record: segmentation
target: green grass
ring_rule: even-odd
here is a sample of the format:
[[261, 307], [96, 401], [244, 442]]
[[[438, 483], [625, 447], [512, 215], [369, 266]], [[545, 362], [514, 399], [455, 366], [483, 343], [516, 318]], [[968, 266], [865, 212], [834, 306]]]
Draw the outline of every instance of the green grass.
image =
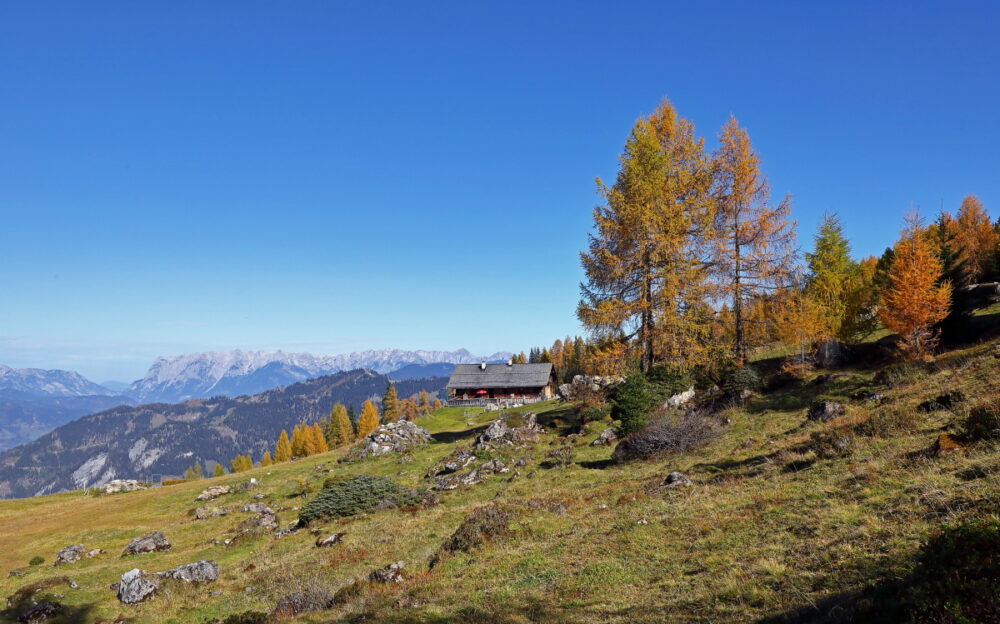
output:
[[[302, 616], [296, 621], [463, 622], [747, 622], [858, 591], [882, 579], [906, 576], [923, 541], [944, 523], [968, 515], [997, 513], [1000, 469], [968, 480], [972, 467], [1000, 466], [1000, 449], [983, 443], [937, 459], [917, 454], [962, 418], [961, 411], [919, 415], [910, 429], [886, 438], [859, 438], [852, 456], [823, 461], [801, 449], [811, 432], [857, 422], [882, 409], [913, 410], [919, 402], [947, 390], [962, 389], [973, 401], [997, 394], [1000, 364], [987, 344], [943, 355], [918, 379], [888, 391], [893, 402], [881, 408], [852, 403], [841, 422], [804, 425], [805, 407], [818, 397], [842, 400], [870, 382], [873, 371], [856, 371], [838, 380], [752, 399], [747, 406], [724, 413], [731, 422], [717, 441], [691, 454], [623, 466], [609, 464], [610, 448], [588, 446], [603, 425], [588, 427], [582, 438], [563, 437], [579, 430], [574, 406], [555, 401], [516, 409], [538, 413], [546, 433], [535, 447], [497, 451], [507, 464], [524, 457], [528, 464], [474, 486], [440, 493], [441, 505], [412, 513], [393, 510], [327, 521], [321, 530], [347, 534], [341, 545], [314, 549], [315, 536], [303, 531], [278, 539], [264, 534], [225, 548], [211, 540], [228, 537], [245, 514], [193, 521], [194, 497], [208, 484], [234, 484], [256, 476], [283, 526], [293, 522], [306, 498], [289, 498], [299, 477], [317, 487], [330, 475], [381, 474], [411, 488], [429, 488], [426, 472], [445, 455], [467, 445], [497, 414], [478, 409], [444, 408], [419, 420], [436, 440], [402, 458], [393, 456], [353, 463], [337, 463], [343, 450], [249, 472], [120, 495], [95, 497], [76, 492], [0, 502], [0, 594], [7, 596], [23, 585], [58, 574], [70, 575], [81, 589], [59, 589], [63, 602], [89, 609], [86, 621], [123, 615], [154, 624], [199, 622], [246, 610], [269, 611], [282, 595], [317, 585], [332, 591], [392, 561], [405, 560], [407, 582], [397, 587], [370, 587], [334, 610]], [[211, 586], [172, 588], [151, 602], [134, 607], [121, 606], [107, 587], [133, 566], [156, 571], [204, 558], [218, 561], [223, 576]], [[517, 508], [512, 534], [471, 552], [454, 554], [430, 571], [426, 562], [473, 509], [496, 501]], [[153, 530], [163, 531], [174, 546], [170, 551], [122, 559], [118, 556], [129, 539]], [[57, 549], [74, 542], [106, 550], [106, 554], [56, 569], [50, 565]], [[694, 488], [656, 493], [652, 487], [675, 469], [694, 479]], [[543, 467], [550, 450], [571, 446], [574, 463], [566, 467]], [[250, 501], [251, 491], [218, 498], [212, 505], [236, 506]], [[48, 562], [27, 570], [23, 578], [6, 578], [6, 570], [25, 566], [36, 555]], [[540, 499], [563, 504], [564, 514], [521, 503]]]

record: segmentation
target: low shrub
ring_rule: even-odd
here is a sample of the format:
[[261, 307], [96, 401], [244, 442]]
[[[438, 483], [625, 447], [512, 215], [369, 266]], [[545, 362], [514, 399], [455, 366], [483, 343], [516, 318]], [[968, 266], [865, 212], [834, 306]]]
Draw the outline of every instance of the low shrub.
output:
[[1000, 612], [1000, 556], [1000, 520], [995, 519], [974, 520], [947, 527], [928, 541], [918, 558], [908, 595], [909, 608], [913, 622], [931, 624], [948, 623], [961, 624], [983, 622], [997, 622]]
[[645, 425], [647, 417], [655, 404], [655, 397], [644, 374], [639, 372], [628, 375], [624, 382], [615, 388], [610, 397], [611, 411], [612, 418], [621, 421], [620, 430], [623, 435], [639, 430]]
[[452, 535], [442, 543], [441, 550], [448, 552], [467, 552], [486, 543], [510, 534], [509, 524], [513, 517], [513, 513], [494, 504], [478, 508], [465, 518], [462, 523]]
[[40, 556], [34, 556], [28, 562], [30, 566], [36, 566], [40, 565], [44, 562], [44, 558]]
[[690, 375], [672, 370], [666, 366], [661, 364], [651, 368], [646, 374], [651, 390], [657, 402], [662, 402], [672, 396], [686, 391], [695, 385], [695, 381]]
[[977, 406], [970, 411], [963, 425], [962, 436], [965, 440], [970, 442], [993, 439], [1000, 439], [1000, 402]]
[[806, 446], [806, 450], [812, 450], [820, 459], [832, 459], [849, 456], [854, 452], [855, 439], [851, 430], [844, 428], [836, 428], [813, 432]]
[[167, 486], [184, 483], [188, 481], [185, 479], [165, 479], [161, 481], [161, 486]]
[[715, 427], [709, 419], [697, 413], [687, 412], [679, 414], [660, 413], [642, 428], [628, 435], [616, 447], [612, 457], [616, 462], [621, 462], [687, 452], [705, 444], [715, 436]]
[[359, 475], [336, 483], [320, 491], [313, 500], [302, 507], [299, 516], [299, 524], [303, 526], [317, 519], [350, 516], [362, 513], [370, 513], [379, 509], [417, 505], [422, 501], [418, 493], [402, 486], [385, 477], [365, 475]]
[[305, 478], [300, 476], [295, 478], [294, 484], [291, 492], [289, 496], [292, 497], [304, 497], [310, 494], [314, 491], [314, 486]]
[[279, 599], [271, 614], [272, 617], [281, 619], [294, 617], [303, 614], [327, 609], [333, 606], [335, 594], [325, 589], [315, 588], [304, 591], [288, 594]]
[[869, 437], [887, 438], [900, 433], [909, 433], [915, 431], [923, 420], [916, 412], [900, 409], [894, 409], [879, 412], [862, 421], [853, 427], [853, 431], [860, 436]]
[[919, 366], [913, 363], [895, 363], [882, 368], [873, 378], [873, 383], [893, 388], [910, 383], [922, 376], [923, 372]]
[[606, 403], [584, 406], [580, 411], [581, 424], [611, 420], [612, 406]]

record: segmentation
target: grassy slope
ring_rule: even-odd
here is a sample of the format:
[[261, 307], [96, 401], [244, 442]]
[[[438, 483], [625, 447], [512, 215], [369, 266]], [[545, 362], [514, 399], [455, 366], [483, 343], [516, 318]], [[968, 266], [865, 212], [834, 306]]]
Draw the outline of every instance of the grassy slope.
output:
[[[0, 572], [25, 565], [36, 554], [47, 560], [23, 578], [0, 578], [0, 596], [53, 574], [69, 574], [81, 589], [58, 589], [67, 604], [84, 605], [90, 618], [130, 615], [143, 622], [192, 622], [249, 609], [269, 610], [280, 596], [306, 587], [336, 588], [392, 561], [406, 561], [408, 582], [398, 587], [370, 589], [344, 607], [299, 618], [303, 622], [323, 622], [365, 614], [380, 622], [744, 622], [818, 602], [833, 595], [859, 590], [874, 580], [904, 576], [924, 537], [972, 507], [979, 513], [995, 512], [1000, 473], [965, 481], [956, 474], [975, 464], [1000, 467], [1000, 449], [983, 444], [939, 458], [913, 457], [961, 414], [942, 412], [918, 417], [908, 431], [885, 438], [863, 438], [852, 457], [823, 461], [791, 450], [828, 424], [802, 427], [806, 405], [820, 395], [842, 400], [870, 380], [872, 372], [850, 372], [845, 379], [754, 399], [745, 409], [730, 411], [731, 424], [717, 441], [692, 455], [624, 466], [607, 465], [611, 449], [588, 446], [598, 429], [574, 441], [574, 465], [558, 468], [539, 467], [548, 452], [562, 445], [571, 410], [554, 403], [543, 405], [541, 418], [554, 424], [536, 448], [508, 453], [505, 458], [531, 457], [517, 479], [497, 475], [479, 486], [441, 493], [442, 505], [413, 514], [392, 510], [328, 523], [325, 529], [347, 533], [344, 543], [329, 549], [313, 548], [314, 537], [305, 531], [279, 539], [263, 536], [228, 548], [209, 543], [241, 522], [244, 513], [195, 522], [189, 515], [198, 492], [209, 484], [238, 482], [257, 476], [272, 506], [298, 507], [304, 499], [288, 497], [298, 476], [317, 485], [330, 474], [385, 474], [411, 486], [427, 486], [423, 475], [440, 457], [466, 444], [491, 417], [476, 410], [443, 409], [420, 421], [441, 440], [413, 453], [411, 462], [394, 457], [337, 465], [338, 452], [241, 474], [123, 495], [95, 497], [76, 492], [0, 503]], [[893, 408], [912, 415], [916, 404], [945, 390], [960, 389], [975, 400], [997, 393], [1000, 363], [988, 344], [942, 356], [928, 373], [890, 392]], [[538, 499], [564, 502], [568, 511], [561, 515], [539, 508], [520, 511], [512, 538], [447, 559], [430, 573], [425, 562], [471, 510], [488, 502]], [[132, 566], [155, 571], [203, 558], [219, 561], [223, 578], [206, 588], [174, 587], [152, 602], [130, 608], [118, 604], [108, 586]], [[129, 539], [152, 530], [162, 530], [174, 545], [172, 551], [122, 559], [117, 556]], [[106, 549], [105, 555], [53, 570], [50, 564], [57, 549], [73, 542]], [[696, 482], [692, 489], [648, 495], [647, 490], [671, 470], [681, 470]], [[863, 418], [876, 410], [850, 403], [845, 421]], [[233, 505], [250, 501], [248, 492], [221, 497], [214, 504]], [[295, 510], [279, 512], [283, 525], [294, 520]]]

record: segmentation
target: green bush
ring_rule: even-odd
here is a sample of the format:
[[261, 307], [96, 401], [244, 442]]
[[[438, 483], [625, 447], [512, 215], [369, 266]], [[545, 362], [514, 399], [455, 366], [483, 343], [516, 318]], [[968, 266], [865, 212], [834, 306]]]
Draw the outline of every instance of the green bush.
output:
[[624, 382], [615, 388], [610, 398], [611, 414], [614, 419], [621, 421], [620, 432], [624, 435], [640, 429], [644, 426], [648, 414], [655, 405], [655, 399], [645, 375], [641, 371], [628, 375]]
[[876, 374], [873, 379], [874, 383], [892, 388], [912, 382], [922, 375], [922, 371], [916, 364], [910, 363], [896, 363], [885, 367]]
[[299, 524], [303, 526], [315, 520], [332, 517], [344, 517], [364, 513], [369, 513], [381, 508], [417, 505], [421, 499], [417, 492], [403, 487], [385, 477], [365, 475], [359, 475], [324, 488], [308, 503], [301, 510], [299, 516]]
[[760, 389], [761, 385], [761, 380], [759, 375], [753, 367], [747, 366], [738, 367], [723, 379], [722, 389], [727, 397], [734, 398], [740, 398], [744, 391], [756, 391]]
[[963, 437], [969, 441], [975, 441], [993, 439], [1000, 439], [1000, 403], [994, 403], [973, 408], [966, 419], [963, 428]]
[[666, 366], [661, 364], [655, 366], [647, 372], [646, 376], [649, 382], [651, 390], [659, 403], [674, 395], [686, 391], [695, 385], [695, 380], [689, 375], [671, 370]]
[[605, 403], [603, 404], [584, 406], [580, 411], [581, 423], [585, 424], [587, 423], [603, 421], [611, 419], [612, 406]]
[[921, 552], [914, 572], [908, 601], [913, 622], [943, 624], [943, 623], [968, 624], [995, 622], [1000, 611], [1000, 527], [1000, 519], [980, 519], [948, 527], [930, 539]]
[[35, 556], [30, 559], [29, 564], [31, 566], [36, 566], [40, 565], [44, 562], [44, 558], [40, 556]]

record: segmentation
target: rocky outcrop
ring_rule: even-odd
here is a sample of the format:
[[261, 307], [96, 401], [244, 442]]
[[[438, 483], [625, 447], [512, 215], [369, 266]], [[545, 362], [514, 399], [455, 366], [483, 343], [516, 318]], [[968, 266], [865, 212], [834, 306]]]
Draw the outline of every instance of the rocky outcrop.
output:
[[369, 575], [369, 581], [381, 584], [389, 584], [402, 583], [405, 579], [402, 573], [405, 564], [402, 560], [388, 565], [383, 568], [374, 570]]
[[100, 491], [103, 494], [114, 494], [124, 492], [129, 492], [148, 488], [148, 486], [136, 480], [116, 479], [101, 486]]
[[618, 438], [613, 428], [609, 427], [602, 431], [592, 443], [593, 446], [605, 446], [610, 445], [616, 442]]
[[506, 446], [513, 446], [517, 444], [525, 444], [537, 442], [543, 430], [538, 424], [536, 414], [511, 414], [503, 418], [498, 419], [492, 422], [483, 433], [476, 437], [473, 447], [477, 449], [495, 449]]
[[123, 551], [122, 556], [142, 554], [169, 550], [171, 545], [165, 536], [159, 532], [153, 532], [148, 535], [132, 539]]
[[195, 501], [208, 501], [230, 493], [232, 490], [230, 486], [217, 485], [209, 487], [204, 490], [196, 497]]
[[125, 604], [135, 604], [153, 598], [160, 588], [163, 580], [173, 580], [195, 584], [207, 583], [217, 580], [219, 576], [219, 566], [213, 561], [201, 560], [193, 563], [184, 565], [162, 572], [154, 574], [135, 568], [124, 573], [119, 582], [112, 585], [112, 590], [116, 592], [119, 601]]
[[428, 443], [431, 439], [430, 433], [426, 430], [407, 420], [401, 420], [396, 422], [388, 423], [380, 426], [367, 436], [358, 452], [358, 456], [363, 458], [380, 456], [392, 452], [400, 452], [409, 450]]
[[589, 394], [605, 393], [625, 381], [623, 376], [596, 376], [576, 375], [570, 383], [562, 384], [558, 389], [560, 397], [566, 400], [575, 400]]
[[241, 506], [241, 511], [247, 513], [275, 515], [277, 513], [265, 504], [260, 502], [248, 504]]
[[201, 520], [213, 517], [228, 515], [228, 509], [217, 507], [200, 507], [195, 509], [194, 514], [194, 518], [197, 520]]
[[816, 401], [809, 409], [807, 416], [807, 420], [811, 421], [826, 422], [845, 414], [845, 409], [843, 405], [837, 402], [831, 401]]
[[683, 406], [687, 404], [694, 399], [696, 392], [695, 387], [691, 386], [688, 390], [675, 394], [668, 398], [664, 405], [666, 408], [675, 408]]
[[74, 545], [69, 545], [59, 550], [56, 554], [54, 564], [56, 566], [71, 564], [79, 561], [84, 554], [86, 548], [81, 544], [76, 544]]

